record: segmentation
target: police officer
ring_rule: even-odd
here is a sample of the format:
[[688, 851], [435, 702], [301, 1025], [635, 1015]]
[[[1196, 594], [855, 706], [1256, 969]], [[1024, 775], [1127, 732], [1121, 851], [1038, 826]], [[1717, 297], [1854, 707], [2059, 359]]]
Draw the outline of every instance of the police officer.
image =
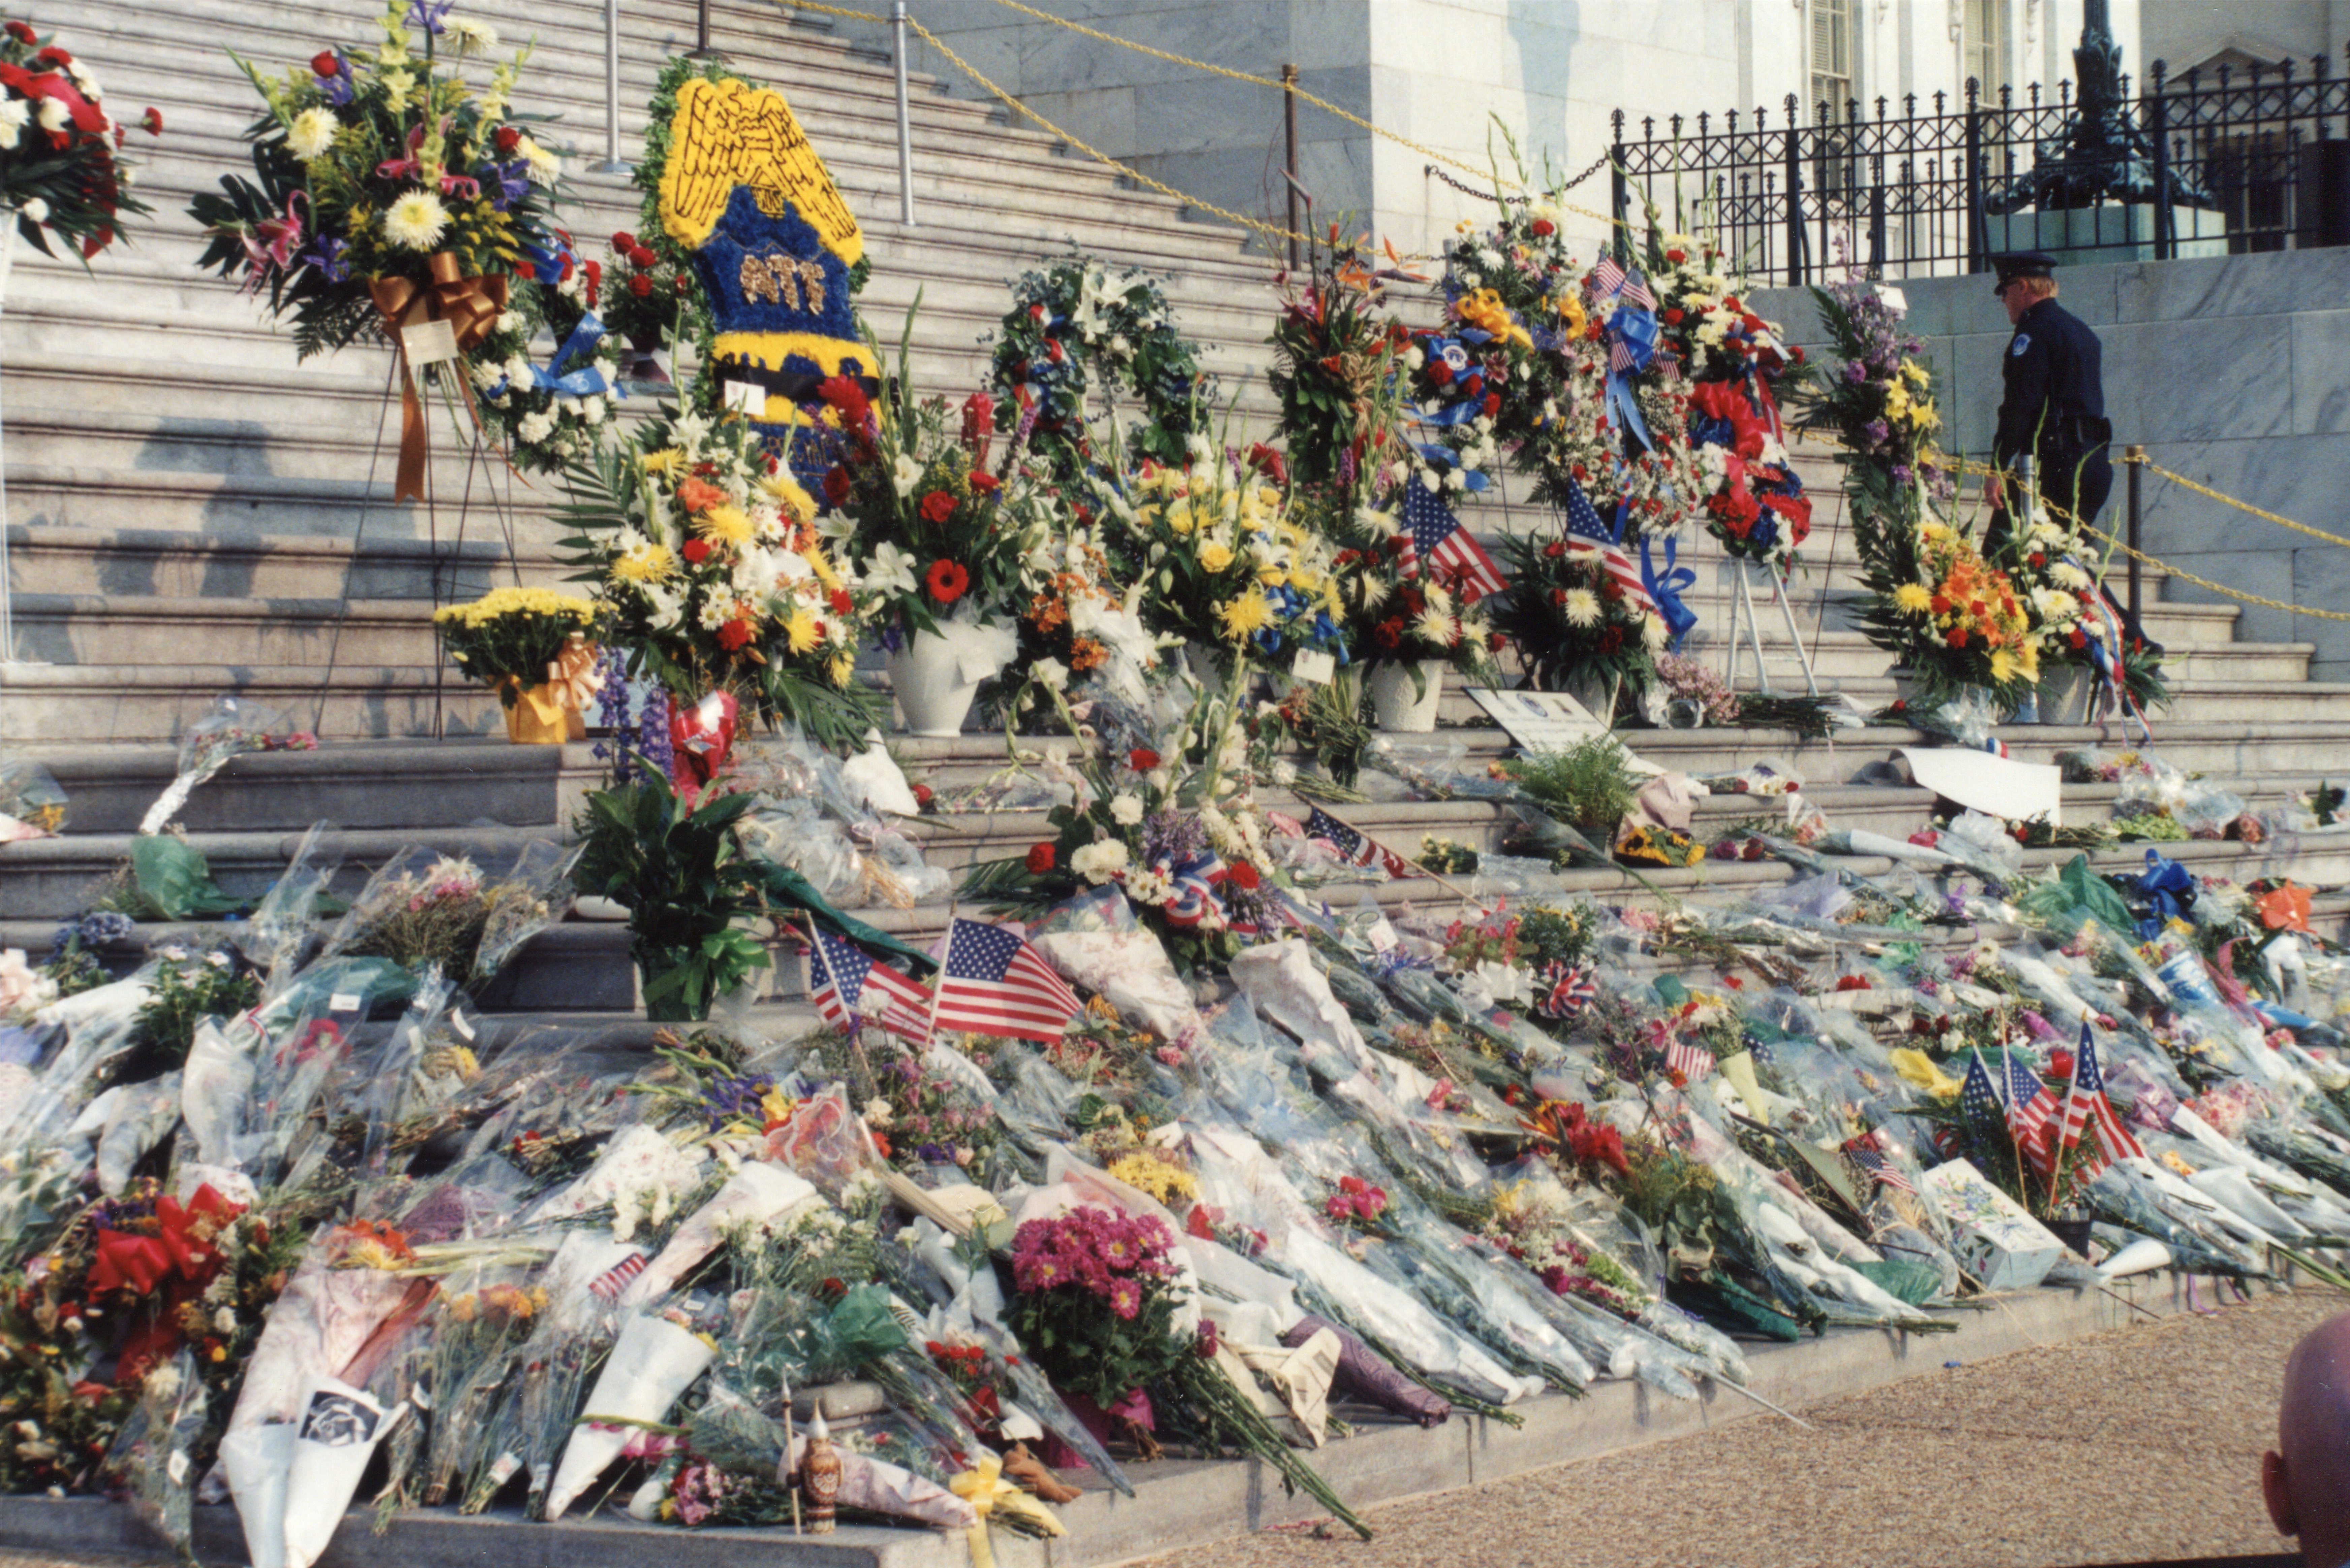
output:
[[2111, 492], [2113, 474], [2107, 453], [2111, 434], [2103, 402], [2100, 340], [2089, 327], [2058, 304], [2054, 257], [2028, 251], [1992, 257], [1998, 281], [1995, 292], [2015, 329], [2002, 364], [2004, 390], [1994, 444], [1994, 465], [2011, 476], [2005, 486], [1995, 477], [1986, 484], [1986, 499], [1995, 511], [1985, 538], [1986, 553], [1997, 550], [2009, 532], [2009, 509], [2022, 505], [2022, 490], [2015, 479], [2020, 461], [2028, 459], [2043, 501], [2083, 524], [2092, 523]]

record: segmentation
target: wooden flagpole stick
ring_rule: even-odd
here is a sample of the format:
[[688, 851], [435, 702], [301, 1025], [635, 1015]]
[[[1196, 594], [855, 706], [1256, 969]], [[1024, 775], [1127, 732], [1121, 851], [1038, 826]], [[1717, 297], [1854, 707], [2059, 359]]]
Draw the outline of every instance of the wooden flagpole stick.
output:
[[1389, 856], [1419, 876], [1434, 881], [1453, 893], [1465, 902], [1490, 912], [1488, 904], [1448, 878], [1434, 872], [1419, 863], [1393, 850], [1384, 843], [1364, 833], [1365, 842], [1381, 853]]
[[879, 1084], [862, 1043], [864, 1015], [860, 1010], [852, 1006], [840, 986], [839, 979], [826, 952], [812, 910], [803, 909], [807, 919], [813, 946], [845, 1013], [848, 1015], [850, 1022], [847, 1032], [852, 1061], [862, 1078], [858, 1092], [868, 1097], [879, 1094]]
[[[792, 1472], [791, 1452], [795, 1441], [794, 1428], [794, 1397], [787, 1381], [783, 1390], [784, 1420], [786, 1438], [785, 1469]], [[795, 1472], [785, 1480], [785, 1488], [790, 1499], [795, 1536], [802, 1533], [802, 1521], [799, 1490]]]

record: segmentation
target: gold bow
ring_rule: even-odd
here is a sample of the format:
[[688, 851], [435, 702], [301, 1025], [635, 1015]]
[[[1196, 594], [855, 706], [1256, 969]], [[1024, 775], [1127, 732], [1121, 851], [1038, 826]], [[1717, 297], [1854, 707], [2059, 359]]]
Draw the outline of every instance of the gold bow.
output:
[[600, 684], [596, 675], [597, 649], [587, 643], [584, 634], [572, 633], [556, 659], [547, 663], [547, 681], [560, 705], [584, 714], [600, 692]]
[[[432, 320], [448, 321], [461, 354], [477, 346], [488, 334], [507, 305], [509, 279], [502, 275], [488, 277], [462, 275], [457, 259], [444, 251], [426, 257], [429, 286], [401, 275], [373, 280], [368, 286], [387, 331], [402, 357], [403, 380], [401, 446], [395, 483], [395, 500], [422, 500], [427, 446], [423, 410], [413, 370], [407, 366], [403, 329]], [[469, 377], [459, 373], [457, 382], [478, 424]]]
[[1033, 1532], [1056, 1537], [1066, 1534], [1066, 1528], [1045, 1506], [1002, 1478], [1002, 1460], [994, 1454], [985, 1454], [972, 1469], [950, 1480], [949, 1489], [970, 1504], [978, 1517], [967, 1532], [974, 1568], [993, 1568], [993, 1563], [988, 1532], [988, 1516], [996, 1511], [1018, 1516]]

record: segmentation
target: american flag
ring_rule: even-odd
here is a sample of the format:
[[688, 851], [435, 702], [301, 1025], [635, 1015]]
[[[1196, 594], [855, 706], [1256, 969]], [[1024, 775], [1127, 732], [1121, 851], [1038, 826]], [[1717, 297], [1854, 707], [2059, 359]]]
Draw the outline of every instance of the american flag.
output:
[[946, 953], [937, 988], [936, 1023], [941, 1028], [1044, 1041], [1060, 1037], [1068, 1020], [1082, 1009], [1078, 997], [1039, 952], [1014, 933], [984, 923], [956, 918], [951, 921]]
[[931, 993], [922, 985], [887, 965], [873, 961], [850, 943], [817, 929], [813, 950], [807, 958], [809, 999], [827, 1023], [845, 1029], [854, 1028], [858, 1017], [920, 1044], [930, 1038]]
[[1423, 562], [1437, 580], [1455, 587], [1464, 605], [1502, 591], [1507, 585], [1495, 564], [1467, 528], [1463, 528], [1439, 494], [1416, 479], [1408, 483], [1402, 511], [1405, 528], [1398, 558], [1399, 570], [1407, 577], [1419, 574]]
[[1899, 1190], [1916, 1192], [1914, 1185], [1898, 1167], [1889, 1160], [1878, 1147], [1873, 1132], [1849, 1140], [1844, 1146], [1844, 1150], [1854, 1166], [1876, 1183]]
[[1366, 867], [1378, 858], [1391, 877], [1402, 878], [1413, 875], [1411, 867], [1394, 853], [1331, 815], [1316, 805], [1311, 809], [1305, 826], [1307, 836], [1325, 839], [1350, 864]]
[[1592, 282], [1596, 294], [1602, 297], [1611, 295], [1624, 284], [1627, 275], [1611, 253], [1603, 254], [1592, 275]]
[[2053, 1119], [2061, 1108], [2055, 1096], [2013, 1050], [2003, 1046], [2007, 1095], [2007, 1122], [2020, 1151], [2043, 1170], [2053, 1157], [2049, 1146]]
[[1604, 570], [1633, 605], [1652, 614], [1657, 610], [1637, 565], [1611, 536], [1587, 496], [1572, 479], [1567, 480], [1566, 509], [1566, 541], [1572, 553], [1596, 553]]
[[2084, 1129], [2090, 1121], [2095, 1120], [2104, 1158], [2097, 1168], [2114, 1158], [2142, 1158], [2145, 1151], [2113, 1108], [2106, 1091], [2089, 1024], [2085, 1017], [2077, 1050], [2074, 1075], [2064, 1101], [2057, 1157], [2078, 1142]]
[[598, 1276], [588, 1287], [592, 1295], [608, 1302], [617, 1301], [626, 1289], [648, 1266], [650, 1260], [642, 1251], [635, 1251]]
[[1693, 1083], [1713, 1070], [1716, 1064], [1714, 1055], [1703, 1047], [1676, 1039], [1666, 1046], [1665, 1056], [1667, 1068], [1685, 1082]]
[[1980, 1127], [1999, 1126], [2003, 1120], [2004, 1109], [1993, 1083], [1984, 1065], [1978, 1051], [1970, 1051], [1970, 1064], [1962, 1085], [1960, 1098], [1961, 1109], [1971, 1123]]

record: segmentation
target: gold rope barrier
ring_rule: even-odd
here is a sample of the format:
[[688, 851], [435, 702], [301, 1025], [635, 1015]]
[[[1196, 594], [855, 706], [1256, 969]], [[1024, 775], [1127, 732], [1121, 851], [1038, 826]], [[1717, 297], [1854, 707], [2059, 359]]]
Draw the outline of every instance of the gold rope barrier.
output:
[[[1267, 236], [1313, 245], [1311, 237], [1227, 210], [1168, 185], [1097, 150], [1052, 122], [988, 78], [943, 43], [917, 18], [909, 14], [906, 23], [962, 72], [1015, 113], [1034, 121], [1045, 131], [1152, 190]], [[1012, 8], [1084, 35], [1175, 64], [1276, 90], [1295, 90], [1297, 97], [1333, 115], [1429, 158], [1482, 178], [1492, 174], [1387, 130], [1305, 89], [1270, 78], [1197, 60], [1098, 31], [1012, 0], [998, 0]], [[817, 0], [775, 0], [782, 7], [883, 24], [892, 19], [880, 13], [821, 3]], [[1560, 202], [1557, 208], [1629, 233], [1636, 230], [1632, 223], [1575, 203]], [[1523, 189], [1516, 181], [1502, 182]]]
[[2350, 539], [2325, 532], [2253, 505], [2166, 469], [2142, 455], [2135, 458], [2126, 457], [2124, 461], [2137, 462], [2150, 472], [2181, 487], [2266, 521], [2329, 544], [2350, 547]]

